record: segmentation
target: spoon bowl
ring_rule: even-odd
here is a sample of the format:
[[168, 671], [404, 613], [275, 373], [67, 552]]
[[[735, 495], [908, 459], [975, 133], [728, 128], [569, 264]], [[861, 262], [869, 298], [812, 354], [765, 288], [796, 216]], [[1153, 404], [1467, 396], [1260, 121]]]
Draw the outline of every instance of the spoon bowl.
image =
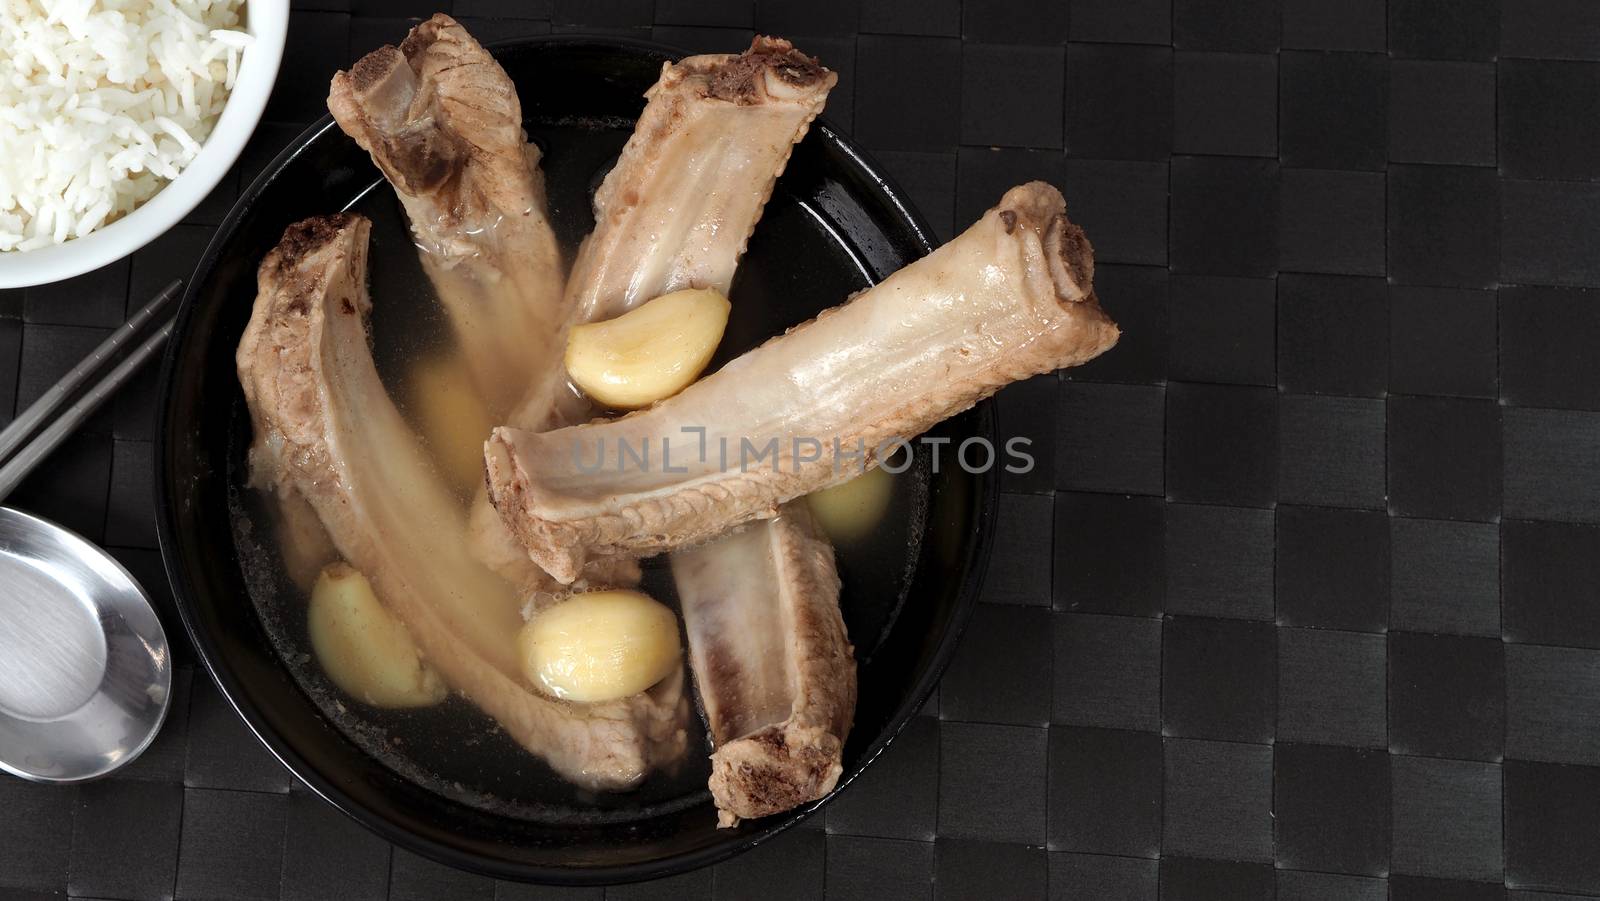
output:
[[0, 770], [37, 782], [68, 783], [98, 778], [132, 761], [150, 744], [165, 718], [171, 692], [171, 662], [166, 635], [146, 594], [129, 573], [107, 553], [76, 534], [50, 522], [13, 509], [0, 507]]

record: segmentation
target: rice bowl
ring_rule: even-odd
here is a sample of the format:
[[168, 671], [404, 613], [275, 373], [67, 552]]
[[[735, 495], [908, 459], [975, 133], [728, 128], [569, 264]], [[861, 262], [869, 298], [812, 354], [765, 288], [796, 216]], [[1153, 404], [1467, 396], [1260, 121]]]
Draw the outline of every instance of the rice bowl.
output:
[[[234, 164], [262, 115], [281, 61], [288, 18], [287, 0], [246, 0], [240, 11], [244, 21], [232, 27], [210, 28], [210, 12], [223, 16], [238, 3], [184, 3], [186, 9], [197, 13], [184, 22], [170, 3], [147, 15], [130, 10], [108, 14], [85, 0], [51, 7], [51, 22], [40, 23], [27, 2], [14, 1], [0, 13], [0, 60], [27, 60], [34, 72], [49, 75], [28, 85], [16, 66], [0, 78], [8, 126], [16, 133], [46, 112], [55, 118], [44, 127], [70, 128], [70, 135], [46, 134], [24, 147], [24, 157], [0, 165], [0, 247], [18, 248], [0, 251], [0, 289], [42, 284], [78, 275], [127, 256], [170, 228], [210, 193]], [[77, 61], [61, 59], [61, 43], [18, 30], [19, 21], [36, 31], [68, 29], [73, 38], [91, 45]], [[137, 69], [148, 58], [162, 69], [151, 78], [162, 83], [159, 90], [135, 79], [139, 71], [111, 72], [119, 63]], [[49, 144], [82, 147], [66, 166]], [[218, 116], [213, 91], [228, 91]], [[86, 72], [80, 62], [90, 60], [100, 67]]]

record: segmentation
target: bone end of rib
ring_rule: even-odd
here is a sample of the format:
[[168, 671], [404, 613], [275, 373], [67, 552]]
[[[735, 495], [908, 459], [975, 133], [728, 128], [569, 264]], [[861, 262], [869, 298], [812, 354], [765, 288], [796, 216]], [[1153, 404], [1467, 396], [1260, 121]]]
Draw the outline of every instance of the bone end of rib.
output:
[[530, 482], [518, 463], [514, 447], [520, 431], [499, 426], [485, 443], [485, 483], [489, 501], [510, 533], [522, 546], [531, 560], [562, 585], [569, 585], [578, 580], [587, 556], [581, 546], [574, 546], [560, 524], [524, 515]]
[[405, 115], [417, 90], [417, 77], [405, 57], [397, 47], [386, 45], [369, 53], [356, 62], [348, 73], [337, 72], [333, 82], [357, 101], [377, 126], [386, 130], [396, 128], [404, 123]]
[[1035, 181], [1012, 188], [1001, 199], [992, 212], [1007, 235], [1013, 234], [1018, 227], [1032, 229], [1038, 236], [1046, 256], [1046, 263], [1059, 300], [1065, 303], [1091, 303], [1098, 307], [1093, 289], [1094, 251], [1083, 230], [1067, 218], [1065, 201], [1059, 191], [1047, 183]]
[[467, 33], [455, 20], [445, 13], [436, 13], [427, 20], [414, 27], [402, 42], [399, 49], [409, 59], [415, 59], [443, 37], [457, 38]]
[[[286, 275], [298, 270], [312, 277], [324, 269], [320, 254], [327, 252], [353, 251], [364, 247], [370, 223], [363, 217], [348, 212], [312, 217], [295, 223], [286, 229], [281, 240], [264, 259], [257, 277], [264, 277], [273, 271], [280, 275]], [[278, 300], [292, 305], [304, 300], [298, 291], [280, 292]], [[314, 293], [314, 286], [306, 285], [306, 294]]]
[[757, 35], [747, 50], [740, 54], [712, 54], [688, 57], [667, 72], [654, 91], [668, 89], [682, 83], [689, 83], [704, 96], [743, 105], [752, 105], [770, 102], [815, 102], [819, 108], [827, 93], [837, 83], [837, 75], [784, 39]]
[[1024, 230], [1032, 233], [1041, 250], [1044, 270], [1048, 276], [1055, 298], [1064, 311], [1068, 313], [1075, 327], [1062, 332], [1060, 343], [1048, 368], [1062, 368], [1079, 365], [1109, 350], [1120, 338], [1120, 329], [1102, 309], [1094, 289], [1094, 250], [1083, 229], [1068, 219], [1065, 200], [1057, 188], [1045, 182], [1035, 181], [1011, 188], [974, 228], [986, 226], [997, 227], [1009, 238]]
[[327, 105], [341, 128], [369, 153], [391, 183], [404, 195], [417, 196], [436, 191], [453, 177], [466, 154], [463, 146], [450, 133], [434, 127], [430, 119], [417, 123], [410, 118], [419, 88], [417, 76], [409, 62], [396, 47], [384, 46], [360, 59], [349, 72], [337, 72], [332, 81]]
[[[473, 153], [522, 163], [526, 152], [519, 103], [513, 86], [498, 64], [456, 21], [441, 13], [413, 28], [399, 47], [383, 46], [361, 58], [349, 71], [334, 75], [327, 104], [341, 128], [364, 148], [403, 195], [420, 196], [446, 189]], [[444, 121], [459, 117], [461, 122]]]
[[840, 739], [823, 728], [777, 724], [723, 746], [712, 755], [712, 773], [708, 784], [719, 809], [719, 827], [732, 827], [743, 819], [752, 819], [789, 810], [823, 797], [835, 787], [842, 772]]
[[642, 571], [637, 558], [615, 555], [589, 560], [571, 585], [558, 582], [530, 557], [515, 536], [504, 526], [497, 510], [486, 495], [475, 500], [469, 515], [469, 538], [471, 552], [475, 558], [517, 588], [518, 597], [534, 599], [536, 609], [571, 592], [635, 587], [642, 579]]

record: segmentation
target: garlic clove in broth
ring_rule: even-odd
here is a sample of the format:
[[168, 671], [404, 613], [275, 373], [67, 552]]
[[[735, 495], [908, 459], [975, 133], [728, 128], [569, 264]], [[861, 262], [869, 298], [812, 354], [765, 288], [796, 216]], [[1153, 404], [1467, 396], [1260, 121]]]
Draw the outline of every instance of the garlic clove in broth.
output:
[[565, 359], [567, 370], [574, 382], [597, 402], [618, 409], [635, 409], [676, 394], [695, 380], [713, 357], [727, 323], [732, 304], [720, 292], [710, 289], [685, 289], [657, 297], [615, 319], [575, 326], [570, 333]]
[[463, 360], [455, 353], [428, 356], [413, 365], [407, 378], [413, 418], [441, 473], [454, 490], [468, 496], [481, 487], [483, 480], [483, 444], [495, 424]]
[[325, 567], [313, 587], [308, 612], [308, 627], [313, 650], [326, 675], [341, 689], [360, 702], [383, 708], [404, 708], [430, 706], [443, 701], [448, 692], [443, 680], [422, 659], [406, 627], [380, 603], [365, 576], [342, 561]]
[[894, 475], [878, 466], [848, 481], [811, 493], [806, 499], [823, 532], [834, 542], [847, 543], [861, 540], [875, 530], [887, 510], [892, 494]]
[[518, 638], [519, 655], [526, 677], [534, 686], [555, 697], [577, 702], [590, 703], [622, 698], [650, 688], [680, 665], [680, 639], [676, 616], [670, 609], [639, 591], [609, 590], [580, 593], [539, 613], [523, 627]]

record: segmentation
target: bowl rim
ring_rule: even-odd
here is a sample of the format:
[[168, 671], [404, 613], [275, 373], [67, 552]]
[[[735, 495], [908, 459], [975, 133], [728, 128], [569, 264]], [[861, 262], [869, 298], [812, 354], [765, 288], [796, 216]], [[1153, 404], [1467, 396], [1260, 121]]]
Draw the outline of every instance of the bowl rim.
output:
[[0, 289], [22, 288], [61, 281], [127, 258], [168, 231], [207, 198], [235, 164], [262, 118], [281, 65], [286, 42], [290, 0], [247, 0], [245, 29], [255, 39], [242, 56], [235, 84], [216, 123], [195, 158], [179, 175], [129, 214], [82, 237], [31, 250], [0, 252]]
[[[979, 495], [971, 524], [968, 563], [948, 626], [932, 654], [929, 667], [896, 708], [887, 727], [863, 751], [858, 768], [844, 774], [834, 789], [822, 798], [767, 819], [738, 840], [649, 861], [591, 867], [551, 867], [491, 858], [411, 832], [365, 807], [316, 770], [291, 743], [263, 725], [263, 716], [240, 676], [194, 613], [195, 596], [203, 590], [191, 582], [178, 539], [181, 529], [166, 463], [173, 450], [172, 430], [179, 415], [173, 389], [181, 352], [198, 306], [198, 285], [209, 276], [239, 221], [279, 172], [324, 133], [338, 126], [326, 114], [295, 137], [242, 191], [215, 231], [186, 285], [161, 367], [161, 398], [153, 453], [158, 542], [181, 621], [201, 663], [230, 706], [267, 750], [314, 794], [386, 841], [448, 866], [494, 878], [556, 886], [594, 886], [648, 881], [700, 869], [733, 858], [783, 833], [817, 811], [860, 777], [917, 716], [944, 674], [975, 611], [991, 557], [1000, 490], [998, 471], [992, 468], [976, 476]], [[828, 124], [825, 115], [812, 123], [811, 131], [851, 157], [914, 233], [921, 256], [940, 245], [923, 216], [908, 202], [906, 193], [864, 151]], [[616, 49], [657, 54], [676, 60], [689, 54], [670, 45], [618, 36], [573, 34], [525, 36], [484, 43], [491, 53], [526, 46]], [[999, 435], [992, 401], [986, 399], [975, 405], [976, 431], [994, 442]]]

